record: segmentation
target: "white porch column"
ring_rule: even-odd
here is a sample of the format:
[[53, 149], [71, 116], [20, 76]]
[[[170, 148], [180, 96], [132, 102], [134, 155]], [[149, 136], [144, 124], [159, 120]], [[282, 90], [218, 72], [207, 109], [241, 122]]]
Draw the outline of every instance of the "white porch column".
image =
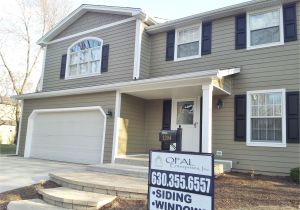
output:
[[211, 85], [203, 85], [202, 88], [203, 93], [202, 115], [202, 152], [207, 153], [211, 153], [212, 151], [212, 98], [213, 86]]
[[112, 153], [112, 157], [111, 162], [114, 163], [116, 158], [118, 154], [118, 150], [119, 132], [119, 123], [121, 107], [121, 95], [120, 91], [116, 91], [115, 109], [114, 116], [114, 129], [113, 138]]

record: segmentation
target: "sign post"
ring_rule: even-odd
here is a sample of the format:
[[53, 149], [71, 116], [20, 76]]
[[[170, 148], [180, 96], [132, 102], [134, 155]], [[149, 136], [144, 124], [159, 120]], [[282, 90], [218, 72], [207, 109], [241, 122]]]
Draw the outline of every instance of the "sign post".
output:
[[149, 177], [148, 178], [148, 209], [151, 210], [159, 210], [157, 209], [166, 210], [170, 209], [179, 210], [214, 210], [214, 158], [213, 154], [200, 153], [184, 152], [152, 151], [150, 151]]

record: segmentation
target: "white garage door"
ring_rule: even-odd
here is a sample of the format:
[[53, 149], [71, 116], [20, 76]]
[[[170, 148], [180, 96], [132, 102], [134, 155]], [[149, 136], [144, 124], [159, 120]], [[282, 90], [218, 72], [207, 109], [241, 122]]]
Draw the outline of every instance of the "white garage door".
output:
[[85, 109], [81, 110], [71, 109], [63, 109], [59, 111], [51, 110], [46, 111], [44, 110], [35, 112], [33, 117], [30, 116], [31, 125], [28, 125], [28, 129], [33, 131], [26, 131], [30, 133], [27, 140], [31, 138], [31, 142], [25, 142], [31, 145], [26, 145], [27, 149], [27, 155], [30, 157], [53, 160], [77, 163], [94, 164], [102, 162], [103, 146], [103, 141], [105, 125], [105, 114], [99, 109]]

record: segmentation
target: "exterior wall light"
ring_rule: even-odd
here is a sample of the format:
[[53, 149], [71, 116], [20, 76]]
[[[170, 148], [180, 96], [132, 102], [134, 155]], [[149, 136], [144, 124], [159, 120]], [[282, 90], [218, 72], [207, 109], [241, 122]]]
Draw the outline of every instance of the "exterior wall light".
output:
[[107, 110], [106, 113], [106, 115], [108, 119], [112, 118], [113, 113], [112, 112], [111, 110]]
[[224, 102], [220, 99], [219, 98], [216, 105], [218, 110], [222, 108], [223, 108], [224, 103], [222, 103]]

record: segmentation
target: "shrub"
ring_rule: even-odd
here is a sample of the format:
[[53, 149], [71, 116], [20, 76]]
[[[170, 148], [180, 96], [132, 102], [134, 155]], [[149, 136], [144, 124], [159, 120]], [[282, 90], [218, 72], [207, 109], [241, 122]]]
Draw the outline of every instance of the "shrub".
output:
[[295, 168], [291, 169], [290, 174], [290, 176], [294, 182], [300, 183], [300, 167]]

